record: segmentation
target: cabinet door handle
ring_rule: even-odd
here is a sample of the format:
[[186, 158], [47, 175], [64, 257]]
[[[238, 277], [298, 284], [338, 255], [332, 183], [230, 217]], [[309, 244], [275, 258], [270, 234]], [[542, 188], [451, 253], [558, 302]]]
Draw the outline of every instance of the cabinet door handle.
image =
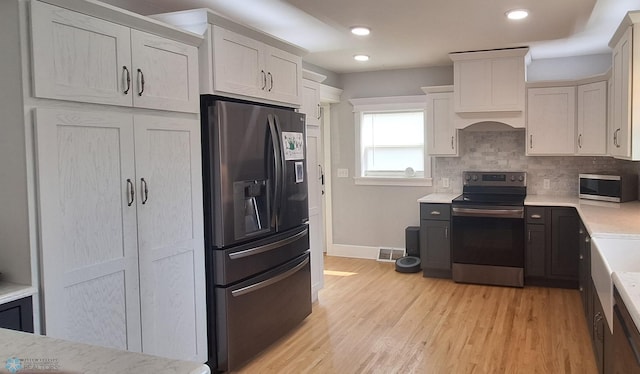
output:
[[533, 135], [530, 135], [530, 143], [529, 141], [530, 145], [530, 149], [534, 148], [533, 147]]
[[584, 257], [581, 253], [579, 256], [579, 260], [584, 260]]
[[319, 120], [320, 118], [321, 120], [322, 112], [322, 108], [320, 104], [317, 104], [318, 113], [316, 118]]
[[582, 148], [582, 144], [581, 140], [582, 138], [582, 134], [579, 134], [578, 139], [578, 147], [581, 148]]
[[531, 243], [531, 230], [528, 230], [528, 242]]
[[146, 180], [143, 178], [141, 178], [141, 189], [143, 192], [143, 199], [142, 204], [145, 205], [148, 199], [148, 188]]
[[542, 218], [541, 215], [537, 214], [533, 214], [529, 217], [532, 219], [540, 219]]
[[589, 243], [590, 241], [590, 237], [586, 237], [585, 239], [585, 243]]
[[133, 204], [135, 197], [134, 186], [132, 181], [130, 180], [132, 179], [127, 179], [126, 181], [127, 183], [129, 195], [129, 199], [127, 205], [130, 206]]
[[431, 211], [430, 214], [433, 215], [437, 216], [441, 215], [441, 212], [437, 211]]
[[145, 83], [144, 74], [141, 69], [137, 69], [138, 74], [140, 78], [141, 88], [142, 89], [138, 92], [138, 96], [142, 96], [145, 88], [144, 89]]
[[264, 70], [261, 70], [261, 74], [263, 79], [263, 86], [262, 84], [261, 90], [265, 90], [267, 83], [267, 78], [266, 74]]
[[269, 92], [271, 92], [273, 88], [273, 76], [270, 71], [269, 73], [268, 71], [267, 75], [269, 76], [270, 84], [268, 91]]
[[127, 85], [125, 90], [122, 92], [126, 95], [127, 95], [131, 87], [131, 78], [129, 70], [126, 66], [123, 66], [123, 70], [126, 74], [126, 81]]
[[454, 147], [454, 136], [452, 136], [451, 139], [451, 148], [453, 151]]
[[445, 238], [448, 238], [448, 231], [449, 231], [447, 227], [445, 227]]

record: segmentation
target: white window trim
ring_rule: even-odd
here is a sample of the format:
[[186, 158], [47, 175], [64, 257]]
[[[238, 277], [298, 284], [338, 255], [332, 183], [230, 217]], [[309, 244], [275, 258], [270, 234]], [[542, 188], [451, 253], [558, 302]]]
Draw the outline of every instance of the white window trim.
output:
[[395, 177], [363, 177], [361, 167], [361, 143], [360, 133], [362, 112], [372, 112], [420, 110], [425, 111], [425, 123], [427, 118], [426, 107], [426, 95], [415, 95], [413, 96], [377, 97], [371, 98], [357, 98], [349, 100], [353, 106], [355, 135], [355, 167], [354, 180], [356, 185], [402, 186], [432, 186], [431, 165], [432, 161], [426, 150], [427, 139], [426, 122], [424, 128], [424, 177], [407, 178]]

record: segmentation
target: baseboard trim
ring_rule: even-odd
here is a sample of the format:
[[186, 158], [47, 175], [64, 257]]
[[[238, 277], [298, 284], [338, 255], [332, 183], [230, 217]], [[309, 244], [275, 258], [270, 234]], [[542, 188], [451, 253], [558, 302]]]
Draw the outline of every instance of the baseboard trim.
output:
[[337, 244], [333, 244], [327, 247], [327, 255], [333, 256], [354, 258], [369, 259], [376, 260], [378, 255], [379, 247], [361, 246], [351, 245]]

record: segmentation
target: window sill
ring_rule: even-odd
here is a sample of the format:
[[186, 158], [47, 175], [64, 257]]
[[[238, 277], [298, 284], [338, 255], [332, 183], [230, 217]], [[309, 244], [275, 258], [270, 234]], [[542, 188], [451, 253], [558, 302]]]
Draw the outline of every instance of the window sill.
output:
[[389, 186], [402, 186], [427, 187], [432, 186], [432, 178], [393, 178], [371, 177], [354, 177], [355, 185], [366, 185]]

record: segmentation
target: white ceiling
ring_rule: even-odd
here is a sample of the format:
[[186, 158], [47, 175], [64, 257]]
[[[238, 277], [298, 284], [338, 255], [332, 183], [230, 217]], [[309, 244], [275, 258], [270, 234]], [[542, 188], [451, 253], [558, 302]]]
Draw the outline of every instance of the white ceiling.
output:
[[[105, 1], [141, 14], [148, 14], [207, 7], [229, 18], [297, 45], [310, 52], [302, 58], [307, 62], [337, 73], [446, 65], [452, 64], [447, 54], [453, 52], [530, 46], [532, 59], [539, 59], [593, 54], [610, 53], [608, 43], [627, 10], [640, 9], [640, 0], [372, 0], [105, 0]], [[504, 15], [508, 9], [527, 8], [531, 15], [523, 21], [510, 21]], [[355, 25], [369, 26], [373, 31], [367, 38], [350, 35], [349, 29]], [[371, 55], [370, 61], [363, 63], [354, 62], [352, 56], [359, 53]]]

